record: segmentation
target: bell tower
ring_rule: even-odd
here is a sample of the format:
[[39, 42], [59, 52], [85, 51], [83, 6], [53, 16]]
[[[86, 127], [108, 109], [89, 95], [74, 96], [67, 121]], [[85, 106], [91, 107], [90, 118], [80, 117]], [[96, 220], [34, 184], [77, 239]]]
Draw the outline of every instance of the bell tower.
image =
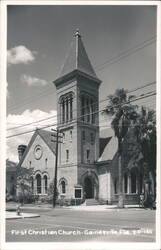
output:
[[98, 78], [91, 64], [83, 44], [79, 30], [77, 30], [73, 38], [68, 54], [57, 78], [54, 82], [57, 90], [57, 114], [58, 128], [63, 135], [63, 142], [59, 146], [58, 182], [59, 193], [63, 192], [67, 199], [74, 197], [75, 187], [81, 184], [81, 176], [89, 169], [95, 169], [95, 162], [99, 156], [99, 120], [98, 115], [99, 93], [99, 87], [101, 82]]

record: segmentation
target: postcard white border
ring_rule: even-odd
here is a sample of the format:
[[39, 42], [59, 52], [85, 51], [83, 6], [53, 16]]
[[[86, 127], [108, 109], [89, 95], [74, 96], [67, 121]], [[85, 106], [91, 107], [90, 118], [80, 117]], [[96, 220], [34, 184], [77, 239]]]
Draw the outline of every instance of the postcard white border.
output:
[[[57, 0], [57, 1], [50, 0], [46, 1], [39, 0], [35, 1], [30, 0], [26, 1], [20, 0], [15, 1], [13, 0], [1, 0], [0, 5], [0, 33], [1, 37], [0, 42], [0, 51], [2, 52], [0, 58], [0, 109], [0, 139], [0, 175], [1, 179], [0, 190], [1, 203], [0, 210], [1, 208], [0, 219], [0, 243], [1, 241], [0, 249], [6, 250], [11, 249], [19, 250], [26, 249], [61, 249], [119, 249], [128, 249], [150, 250], [154, 249], [158, 250], [161, 249], [161, 226], [160, 222], [161, 218], [160, 216], [161, 212], [160, 204], [161, 200], [161, 196], [160, 192], [161, 188], [160, 184], [161, 176], [161, 172], [160, 168], [161, 164], [160, 154], [161, 148], [160, 146], [161, 142], [161, 135], [160, 131], [161, 117], [161, 75], [160, 71], [161, 67], [161, 40], [160, 36], [161, 32], [161, 1], [65, 1], [67, 0], [61, 1]], [[159, 205], [159, 209], [156, 210], [156, 235], [157, 239], [155, 243], [117, 243], [113, 243], [109, 242], [105, 243], [99, 242], [61, 243], [53, 243], [55, 242], [47, 243], [21, 243], [17, 242], [7, 243], [5, 241], [5, 198], [3, 195], [5, 192], [5, 185], [6, 145], [6, 139], [5, 141], [6, 133], [6, 92], [6, 71], [7, 27], [7, 9], [6, 11], [8, 5], [147, 5], [151, 5], [157, 6], [157, 72], [157, 204]]]

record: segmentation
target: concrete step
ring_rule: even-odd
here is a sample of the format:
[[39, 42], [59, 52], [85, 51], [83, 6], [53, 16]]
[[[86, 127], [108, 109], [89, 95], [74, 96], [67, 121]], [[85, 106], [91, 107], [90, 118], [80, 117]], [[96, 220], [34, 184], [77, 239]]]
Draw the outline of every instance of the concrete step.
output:
[[86, 202], [86, 206], [88, 206], [99, 205], [99, 202], [97, 200], [93, 199], [86, 199], [85, 202]]

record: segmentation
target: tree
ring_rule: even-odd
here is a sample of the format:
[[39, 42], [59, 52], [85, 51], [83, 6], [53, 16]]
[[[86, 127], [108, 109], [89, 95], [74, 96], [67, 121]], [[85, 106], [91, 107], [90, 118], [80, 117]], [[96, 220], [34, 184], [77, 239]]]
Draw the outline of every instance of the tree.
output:
[[137, 106], [135, 105], [131, 105], [130, 101], [135, 97], [133, 96], [127, 96], [127, 92], [126, 90], [122, 88], [123, 89], [117, 89], [113, 95], [108, 96], [109, 98], [109, 103], [104, 112], [108, 115], [112, 115], [112, 120], [111, 125], [118, 140], [118, 163], [119, 183], [119, 194], [118, 207], [122, 208], [123, 206], [124, 208], [124, 203], [123, 184], [122, 186], [123, 180], [123, 176], [122, 155], [122, 146], [124, 139], [131, 124], [131, 123], [135, 123], [135, 122], [137, 118]]
[[32, 181], [31, 177], [33, 173], [33, 168], [29, 168], [29, 169], [22, 167], [17, 166], [16, 172], [17, 182], [16, 184], [17, 188], [17, 195], [18, 201], [22, 204], [24, 204], [25, 199], [29, 199], [27, 198], [32, 195]]
[[[156, 115], [154, 110], [149, 110], [144, 107], [141, 107], [141, 111], [138, 115], [136, 129], [136, 134], [137, 138], [140, 143], [141, 147], [141, 151], [143, 156], [143, 162], [144, 182], [144, 205], [147, 207], [152, 205], [152, 200], [154, 201], [156, 197], [156, 145]], [[153, 197], [153, 199], [150, 198]]]

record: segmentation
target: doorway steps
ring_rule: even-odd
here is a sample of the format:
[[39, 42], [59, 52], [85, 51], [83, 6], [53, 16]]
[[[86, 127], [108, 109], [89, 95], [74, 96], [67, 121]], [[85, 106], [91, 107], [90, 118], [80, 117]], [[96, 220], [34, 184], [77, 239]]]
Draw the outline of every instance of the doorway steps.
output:
[[99, 200], [91, 199], [86, 199], [85, 202], [86, 206], [89, 206], [100, 205], [98, 201]]

